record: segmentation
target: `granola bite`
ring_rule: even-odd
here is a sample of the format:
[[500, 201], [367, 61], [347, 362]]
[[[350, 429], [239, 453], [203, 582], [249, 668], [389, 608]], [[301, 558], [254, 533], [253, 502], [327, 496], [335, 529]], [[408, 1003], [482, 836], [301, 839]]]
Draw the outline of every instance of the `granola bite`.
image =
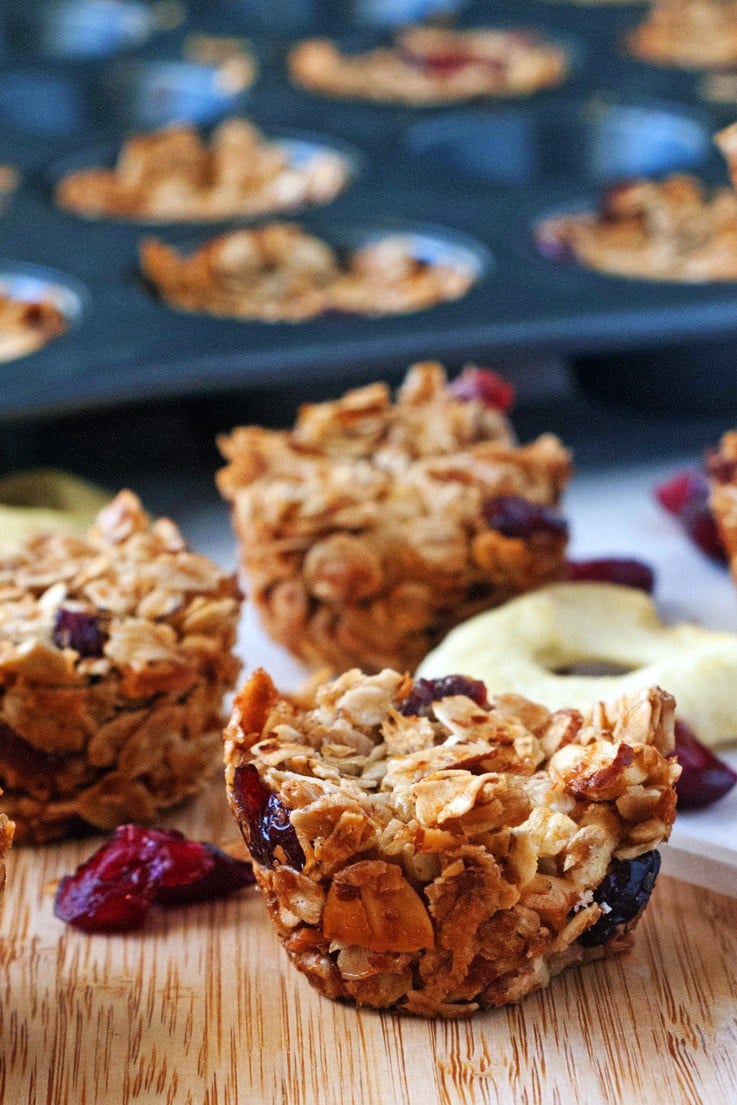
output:
[[619, 276], [695, 283], [737, 280], [737, 191], [728, 187], [707, 191], [695, 177], [687, 174], [673, 174], [662, 181], [638, 180], [612, 187], [603, 193], [598, 210], [553, 217], [542, 222], [535, 228], [535, 238], [540, 253], [553, 260], [575, 261], [587, 268]]
[[241, 426], [217, 443], [228, 464], [216, 476], [220, 491], [229, 502], [251, 596], [271, 637], [306, 663], [339, 671], [358, 665], [373, 672], [384, 667], [411, 669], [457, 622], [562, 575], [568, 527], [554, 508], [570, 475], [570, 456], [555, 436], [544, 435], [526, 446], [516, 446], [507, 418], [468, 391], [462, 399], [448, 386], [443, 366], [429, 361], [412, 366], [394, 401], [387, 385], [379, 382], [349, 392], [336, 401], [304, 406], [291, 432]]
[[673, 758], [674, 699], [656, 686], [630, 699], [598, 704], [584, 715], [570, 708], [553, 712], [513, 693], [487, 699], [485, 684], [455, 674], [429, 682], [386, 670], [371, 677], [352, 669], [299, 704], [280, 698], [268, 674], [257, 670], [237, 697], [225, 744], [227, 797], [253, 859], [255, 876], [288, 956], [323, 995], [372, 1007], [426, 1016], [456, 1017], [516, 1001], [541, 988], [566, 967], [625, 950], [652, 889], [659, 866], [658, 845], [668, 838], [674, 818], [679, 767]]
[[26, 356], [40, 349], [67, 330], [69, 324], [63, 313], [56, 304], [49, 300], [24, 300], [15, 297], [0, 286], [0, 363]]
[[267, 322], [299, 322], [332, 311], [375, 316], [419, 310], [463, 296], [475, 281], [476, 273], [461, 263], [419, 260], [413, 253], [411, 241], [399, 235], [385, 236], [353, 252], [344, 260], [326, 243], [293, 224], [275, 223], [259, 228], [232, 231], [209, 241], [187, 257], [156, 239], [147, 239], [140, 244], [140, 262], [143, 273], [166, 302], [177, 309], [240, 319], [255, 319]]
[[232, 118], [218, 125], [208, 144], [193, 126], [179, 125], [129, 139], [124, 145], [113, 169], [85, 169], [64, 177], [55, 188], [58, 206], [88, 218], [110, 217], [146, 221], [220, 220], [240, 216], [254, 216], [330, 201], [346, 187], [349, 175], [348, 164], [336, 151], [316, 150], [310, 157], [295, 163], [288, 147], [268, 140], [246, 119]]
[[626, 41], [629, 52], [644, 61], [659, 65], [671, 65], [689, 69], [697, 69], [730, 65], [737, 60], [737, 3], [733, 0], [653, 0], [646, 20], [628, 34]]
[[189, 550], [174, 523], [164, 518], [151, 523], [135, 495], [124, 490], [100, 512], [85, 538], [59, 533], [35, 535], [17, 552], [0, 560], [0, 785], [5, 789], [0, 808], [15, 821], [20, 842], [46, 842], [91, 829], [109, 830], [126, 821], [146, 823], [200, 789], [211, 770], [220, 740], [223, 695], [233, 686], [240, 666], [233, 654], [240, 597], [235, 579], [206, 558]]
[[323, 95], [416, 106], [457, 102], [478, 97], [528, 95], [538, 90], [560, 84], [566, 77], [568, 65], [565, 52], [533, 31], [490, 29], [456, 30], [427, 26], [412, 26], [399, 31], [391, 44], [358, 54], [343, 53], [330, 39], [313, 39], [302, 42], [289, 54], [288, 65], [291, 77], [296, 84]]
[[3, 901], [6, 878], [6, 871], [4, 858], [12, 843], [13, 839], [15, 826], [13, 822], [8, 819], [6, 815], [0, 813], [0, 917], [2, 913]]
[[729, 431], [723, 435], [718, 449], [707, 456], [710, 490], [709, 504], [717, 526], [720, 539], [729, 562], [733, 577], [737, 580], [737, 431]]

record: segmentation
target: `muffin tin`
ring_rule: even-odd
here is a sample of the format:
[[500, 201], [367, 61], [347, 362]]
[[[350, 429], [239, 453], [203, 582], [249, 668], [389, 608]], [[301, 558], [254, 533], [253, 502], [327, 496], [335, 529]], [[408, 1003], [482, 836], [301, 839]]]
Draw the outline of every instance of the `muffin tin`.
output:
[[[735, 389], [730, 342], [737, 337], [737, 284], [692, 286], [612, 278], [541, 258], [532, 245], [532, 227], [543, 215], [594, 201], [597, 189], [623, 176], [689, 170], [713, 184], [726, 182], [726, 171], [710, 137], [730, 116], [697, 100], [698, 74], [645, 65], [622, 55], [616, 46], [625, 29], [642, 18], [642, 7], [561, 3], [455, 3], [451, 0], [296, 0], [277, 5], [251, 0], [202, 0], [189, 6], [181, 26], [172, 29], [172, 10], [152, 5], [143, 38], [112, 32], [96, 38], [78, 13], [105, 19], [116, 0], [12, 0], [3, 26], [4, 64], [0, 72], [0, 161], [19, 165], [24, 180], [0, 219], [3, 272], [34, 265], [54, 270], [54, 284], [65, 284], [80, 316], [66, 334], [25, 360], [0, 364], [0, 420], [110, 404], [351, 374], [357, 380], [429, 355], [459, 365], [469, 358], [557, 353], [569, 357], [581, 381], [610, 398], [671, 407], [728, 404]], [[137, 270], [137, 245], [147, 229], [139, 224], [79, 218], [54, 208], [52, 186], [60, 165], [79, 168], [97, 148], [104, 164], [128, 134], [186, 118], [205, 125], [235, 112], [246, 115], [267, 133], [355, 149], [351, 186], [327, 207], [289, 214], [307, 229], [346, 249], [380, 227], [412, 235], [418, 251], [460, 252], [479, 277], [464, 298], [411, 314], [379, 318], [329, 317], [296, 324], [249, 323], [178, 313], [151, 295]], [[439, 8], [456, 10], [460, 26], [529, 25], [573, 45], [573, 72], [564, 86], [534, 96], [426, 109], [397, 108], [321, 98], [289, 85], [283, 60], [290, 41], [307, 34], [347, 35], [356, 48], [375, 42], [389, 23]], [[251, 89], [232, 89], [217, 70], [183, 61], [187, 33], [251, 34], [260, 74]], [[208, 228], [178, 224], [156, 231], [167, 242], [193, 245], [229, 224]], [[137, 11], [146, 5], [127, 0], [121, 6]], [[63, 6], [77, 14], [65, 23]]]

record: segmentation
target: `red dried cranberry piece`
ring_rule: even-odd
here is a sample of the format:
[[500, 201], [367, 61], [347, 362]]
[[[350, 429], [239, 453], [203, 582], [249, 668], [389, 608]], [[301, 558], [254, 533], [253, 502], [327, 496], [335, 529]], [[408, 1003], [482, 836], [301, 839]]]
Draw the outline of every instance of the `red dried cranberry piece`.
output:
[[568, 536], [568, 524], [562, 516], [550, 508], [516, 496], [504, 496], [487, 499], [483, 504], [482, 508], [485, 520], [489, 528], [497, 531], [507, 537], [528, 540], [540, 537], [560, 539]]
[[59, 648], [71, 648], [78, 652], [81, 657], [88, 658], [96, 658], [102, 656], [105, 640], [105, 636], [100, 627], [97, 617], [83, 612], [60, 608], [57, 613], [53, 634], [53, 642]]
[[675, 785], [680, 809], [699, 809], [711, 804], [726, 795], [737, 783], [737, 773], [727, 764], [718, 758], [699, 741], [691, 729], [683, 721], [677, 720], [675, 726], [675, 753], [683, 769], [681, 776]]
[[[251, 864], [234, 858], [210, 843], [189, 841], [182, 837], [181, 851], [177, 850], [176, 864], [165, 873], [156, 893], [156, 902], [165, 906], [186, 904], [223, 898], [240, 889], [255, 884]], [[183, 860], [185, 846], [189, 851], [188, 862], [181, 863], [180, 856]]]
[[141, 926], [153, 904], [174, 905], [220, 898], [254, 882], [250, 864], [235, 859], [208, 844], [189, 840], [175, 830], [146, 829], [133, 825], [124, 825], [73, 874], [62, 879], [57, 891], [55, 906], [56, 917], [82, 930], [92, 932], [128, 931]]
[[[261, 780], [254, 764], [241, 764], [234, 770], [233, 789], [238, 815], [245, 841], [254, 860], [266, 867], [272, 868], [278, 863], [283, 863], [299, 871], [304, 868], [305, 856], [289, 817], [290, 811], [281, 801]], [[284, 855], [283, 861], [277, 850]]]
[[471, 367], [466, 369], [448, 385], [448, 391], [456, 398], [465, 402], [479, 399], [486, 408], [506, 413], [514, 406], [515, 392], [512, 385], [491, 369]]
[[597, 558], [579, 561], [567, 561], [564, 578], [571, 582], [597, 582], [610, 583], [640, 589], [647, 593], [652, 593], [655, 581], [654, 572], [647, 564], [631, 558]]
[[487, 702], [487, 690], [484, 682], [460, 675], [451, 675], [435, 679], [417, 679], [410, 693], [398, 709], [403, 716], [428, 716], [433, 702], [439, 701], [446, 697], [461, 695], [468, 697], [481, 707]]
[[575, 249], [571, 241], [567, 238], [562, 230], [544, 223], [537, 226], [534, 232], [534, 242], [538, 251], [545, 259], [557, 262], [574, 262], [578, 260]]
[[655, 487], [656, 496], [663, 507], [678, 518], [680, 523], [692, 541], [705, 555], [718, 562], [725, 563], [727, 559], [715, 519], [709, 505], [709, 486], [707, 476], [702, 472], [693, 468], [677, 474], [672, 478]]
[[616, 935], [618, 928], [636, 918], [650, 898], [660, 867], [660, 854], [656, 851], [651, 851], [631, 860], [613, 860], [607, 874], [594, 892], [594, 901], [609, 908], [579, 939], [580, 944], [588, 947], [601, 945]]
[[427, 53], [414, 51], [405, 46], [400, 46], [400, 54], [403, 61], [410, 66], [437, 77], [452, 76], [460, 71], [470, 64], [477, 64], [477, 59], [471, 54], [462, 50]]
[[655, 486], [655, 495], [663, 507], [670, 513], [676, 516], [680, 515], [683, 508], [693, 498], [702, 499], [708, 496], [708, 483], [703, 472], [697, 469], [689, 469], [677, 473], [667, 480]]

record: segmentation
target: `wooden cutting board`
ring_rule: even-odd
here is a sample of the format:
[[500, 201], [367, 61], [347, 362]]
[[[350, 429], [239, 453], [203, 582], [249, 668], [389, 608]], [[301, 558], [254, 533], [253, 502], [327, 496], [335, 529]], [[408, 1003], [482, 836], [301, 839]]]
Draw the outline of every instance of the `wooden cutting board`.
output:
[[[77, 934], [52, 917], [53, 882], [98, 846], [92, 841], [40, 849], [17, 848], [11, 853], [5, 914], [0, 941], [0, 1104], [7, 1105], [353, 1105], [718, 1105], [737, 1104], [737, 902], [662, 876], [631, 954], [563, 975], [521, 1005], [446, 1024], [360, 1011], [324, 1000], [287, 964], [255, 888], [228, 902], [157, 914], [138, 935], [106, 938]], [[170, 820], [187, 832], [225, 844], [236, 838], [218, 785], [206, 797]]]

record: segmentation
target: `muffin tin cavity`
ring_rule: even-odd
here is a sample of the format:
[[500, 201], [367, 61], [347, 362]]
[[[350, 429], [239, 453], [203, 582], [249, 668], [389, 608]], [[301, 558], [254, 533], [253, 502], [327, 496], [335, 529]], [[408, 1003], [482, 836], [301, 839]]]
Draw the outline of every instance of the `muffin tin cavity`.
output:
[[372, 245], [383, 239], [392, 238], [399, 239], [407, 247], [409, 254], [418, 261], [455, 268], [468, 273], [475, 283], [493, 271], [495, 261], [490, 251], [478, 241], [459, 233], [441, 227], [402, 221], [387, 220], [373, 225], [349, 225], [331, 226], [326, 229], [325, 239], [343, 254]]
[[20, 136], [54, 141], [75, 139], [91, 128], [89, 105], [84, 90], [65, 77], [52, 73], [25, 70], [9, 72], [0, 77], [0, 117], [3, 127]]
[[626, 178], [702, 168], [712, 157], [711, 124], [677, 105], [630, 102], [594, 98], [496, 111], [451, 112], [408, 128], [406, 139], [410, 153], [433, 165], [450, 166], [497, 184], [562, 185], [577, 179], [598, 185]]
[[238, 83], [229, 81], [227, 72], [218, 67], [173, 60], [160, 61], [136, 60], [114, 65], [102, 78], [102, 90], [105, 95], [105, 106], [110, 108], [118, 124], [127, 129], [151, 130], [178, 122], [208, 123], [235, 111], [242, 102], [243, 87]]
[[346, 0], [344, 6], [344, 18], [359, 25], [370, 26], [398, 26], [430, 20], [457, 16], [468, 4], [469, 0]]
[[87, 295], [85, 289], [79, 282], [68, 276], [57, 271], [40, 266], [19, 264], [9, 261], [0, 260], [0, 295], [24, 302], [35, 303], [44, 302], [52, 304], [62, 313], [69, 329], [78, 323], [82, 316]]
[[122, 50], [140, 46], [150, 38], [156, 29], [156, 16], [152, 7], [137, 0], [55, 0], [50, 3], [27, 2], [15, 5], [8, 20], [8, 37], [11, 45], [19, 52], [50, 58], [73, 60], [102, 58]]

